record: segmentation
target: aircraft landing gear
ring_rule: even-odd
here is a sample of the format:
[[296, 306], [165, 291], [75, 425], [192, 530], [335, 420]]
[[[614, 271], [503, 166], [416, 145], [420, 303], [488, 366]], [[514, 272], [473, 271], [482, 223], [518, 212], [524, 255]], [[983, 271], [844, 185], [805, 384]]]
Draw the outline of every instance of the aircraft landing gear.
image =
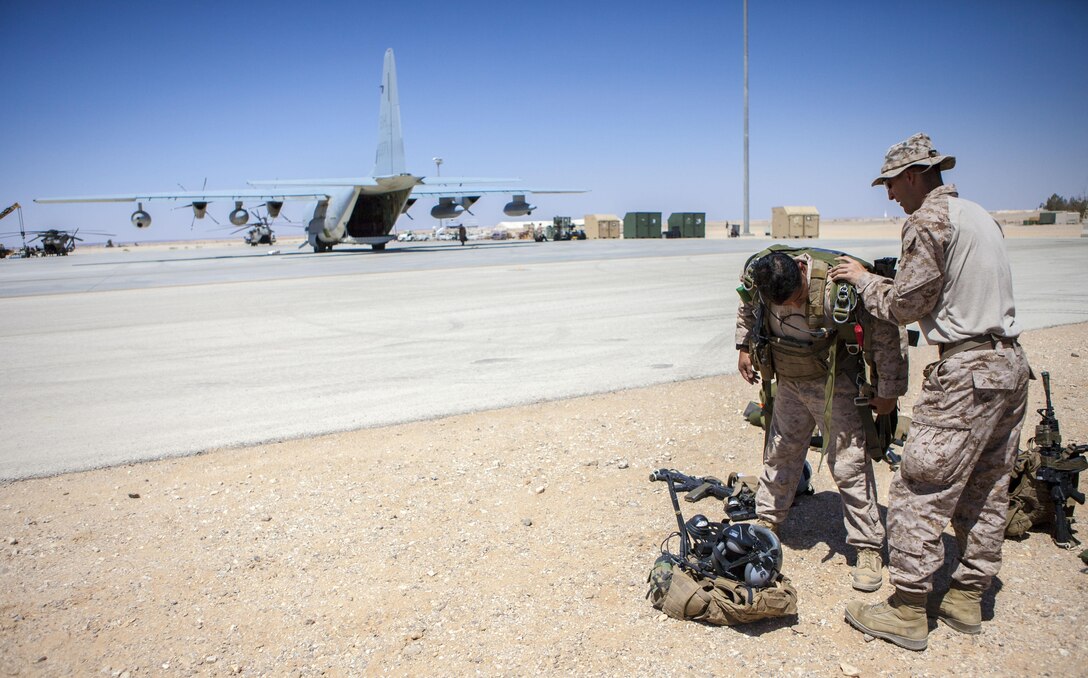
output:
[[319, 240], [316, 240], [314, 246], [314, 252], [319, 253], [331, 251], [334, 245], [325, 243]]
[[378, 244], [373, 244], [372, 247], [373, 251], [384, 251], [386, 247], [386, 243], [376, 243]]

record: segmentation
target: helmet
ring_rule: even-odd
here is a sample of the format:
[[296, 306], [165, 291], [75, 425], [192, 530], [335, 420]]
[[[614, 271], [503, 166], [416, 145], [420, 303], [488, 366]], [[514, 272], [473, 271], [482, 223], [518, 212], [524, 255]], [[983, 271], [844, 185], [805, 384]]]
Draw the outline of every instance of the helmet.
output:
[[744, 583], [755, 588], [761, 588], [773, 583], [781, 569], [783, 556], [780, 541], [769, 529], [749, 523], [734, 523], [723, 529], [713, 551], [714, 566], [722, 575]]
[[692, 551], [696, 557], [702, 559], [711, 555], [713, 548], [715, 533], [719, 523], [711, 523], [703, 514], [697, 514], [685, 523], [685, 528], [691, 540]]

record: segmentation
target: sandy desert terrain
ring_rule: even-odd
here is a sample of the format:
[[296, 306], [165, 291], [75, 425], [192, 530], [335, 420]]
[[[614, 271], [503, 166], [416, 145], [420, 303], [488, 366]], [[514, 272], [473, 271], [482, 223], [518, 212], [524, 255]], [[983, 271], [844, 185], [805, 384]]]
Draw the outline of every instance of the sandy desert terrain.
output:
[[[800, 591], [799, 615], [731, 629], [668, 620], [645, 600], [645, 578], [663, 540], [675, 526], [666, 489], [646, 479], [653, 468], [672, 467], [700, 475], [759, 472], [761, 436], [739, 414], [754, 393], [736, 375], [719, 377], [241, 449], [216, 450], [197, 456], [0, 485], [0, 577], [0, 674], [45, 676], [330, 675], [718, 675], [740, 671], [754, 675], [1081, 675], [1088, 664], [1088, 576], [1075, 552], [1058, 549], [1044, 532], [1006, 544], [1004, 570], [984, 602], [985, 632], [973, 638], [936, 626], [926, 653], [907, 652], [882, 641], [868, 642], [842, 620], [844, 603], [858, 595], [848, 585], [853, 552], [844, 544], [839, 503], [825, 467], [815, 475], [816, 495], [800, 499], [784, 529], [785, 571]], [[1054, 374], [1055, 403], [1067, 441], [1088, 441], [1088, 328], [1082, 324], [1030, 332], [1023, 338], [1035, 368]], [[913, 385], [934, 349], [919, 348], [912, 355]], [[720, 519], [722, 505], [710, 500], [684, 508]], [[877, 473], [883, 493], [892, 474], [882, 464]], [[1040, 407], [1040, 385], [1032, 382], [1031, 406]], [[1032, 413], [1025, 428], [1025, 444], [1038, 418]]]

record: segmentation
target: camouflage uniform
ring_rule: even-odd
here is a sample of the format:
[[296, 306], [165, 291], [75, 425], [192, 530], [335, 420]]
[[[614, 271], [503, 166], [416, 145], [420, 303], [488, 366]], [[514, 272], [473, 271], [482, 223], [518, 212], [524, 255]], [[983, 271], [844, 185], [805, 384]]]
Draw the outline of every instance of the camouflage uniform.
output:
[[[814, 428], [818, 425], [823, 428], [826, 377], [797, 380], [776, 376], [777, 387], [764, 455], [764, 464], [756, 494], [756, 511], [760, 518], [779, 525], [785, 521], [801, 478], [804, 462]], [[825, 431], [828, 467], [840, 493], [848, 543], [856, 548], [881, 550], [886, 533], [879, 519], [872, 463], [865, 450], [865, 434], [854, 397], [858, 395], [858, 386], [840, 373], [835, 382], [830, 431]], [[900, 343], [900, 329], [892, 323], [875, 320], [858, 304], [858, 319], [870, 334], [871, 357], [878, 376], [876, 396], [896, 398], [906, 392], [908, 371], [905, 352]], [[747, 345], [755, 326], [755, 302], [742, 302], [737, 313], [736, 345]], [[824, 327], [835, 328], [830, 314], [833, 283], [825, 284]], [[769, 331], [776, 336], [789, 335], [792, 329], [772, 320]], [[785, 307], [771, 305], [771, 317], [779, 316], [788, 322], [790, 313]], [[807, 327], [804, 313], [798, 313], [801, 327]]]
[[999, 570], [1008, 497], [1009, 476], [1015, 460], [1026, 405], [1029, 368], [1024, 352], [1015, 339], [1021, 332], [1015, 321], [1009, 265], [1000, 228], [979, 205], [960, 199], [953, 184], [933, 188], [902, 228], [902, 255], [895, 281], [866, 273], [856, 285], [866, 307], [874, 316], [906, 325], [917, 320], [929, 342], [941, 345], [942, 359], [925, 367], [923, 389], [913, 409], [911, 429], [900, 468], [892, 480], [888, 508], [889, 578], [897, 590], [924, 595], [932, 589], [932, 576], [944, 561], [941, 533], [951, 521], [961, 555], [952, 572], [953, 583], [969, 590], [985, 590]]

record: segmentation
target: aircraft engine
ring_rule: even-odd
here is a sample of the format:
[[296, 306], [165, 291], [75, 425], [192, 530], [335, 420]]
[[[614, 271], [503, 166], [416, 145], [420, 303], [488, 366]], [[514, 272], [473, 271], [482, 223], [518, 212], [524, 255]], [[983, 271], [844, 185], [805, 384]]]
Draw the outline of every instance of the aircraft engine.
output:
[[249, 220], [249, 213], [242, 205], [242, 201], [235, 201], [235, 209], [229, 214], [229, 219], [232, 224], [236, 226], [244, 226]]
[[192, 206], [195, 218], [199, 219], [203, 219], [205, 216], [208, 203], [206, 202], [193, 202], [191, 206]]
[[453, 198], [442, 197], [438, 205], [431, 209], [431, 216], [436, 219], [453, 219], [459, 217], [465, 210], [464, 206], [455, 203]]
[[270, 219], [275, 219], [279, 217], [283, 206], [283, 201], [267, 201], [265, 205]]
[[142, 209], [142, 203], [138, 203], [138, 207], [137, 211], [133, 212], [130, 218], [133, 225], [140, 229], [147, 228], [151, 225], [152, 220], [151, 215]]
[[503, 211], [507, 216], [519, 216], [530, 215], [537, 206], [526, 203], [524, 195], [514, 195], [512, 201], [506, 204]]

